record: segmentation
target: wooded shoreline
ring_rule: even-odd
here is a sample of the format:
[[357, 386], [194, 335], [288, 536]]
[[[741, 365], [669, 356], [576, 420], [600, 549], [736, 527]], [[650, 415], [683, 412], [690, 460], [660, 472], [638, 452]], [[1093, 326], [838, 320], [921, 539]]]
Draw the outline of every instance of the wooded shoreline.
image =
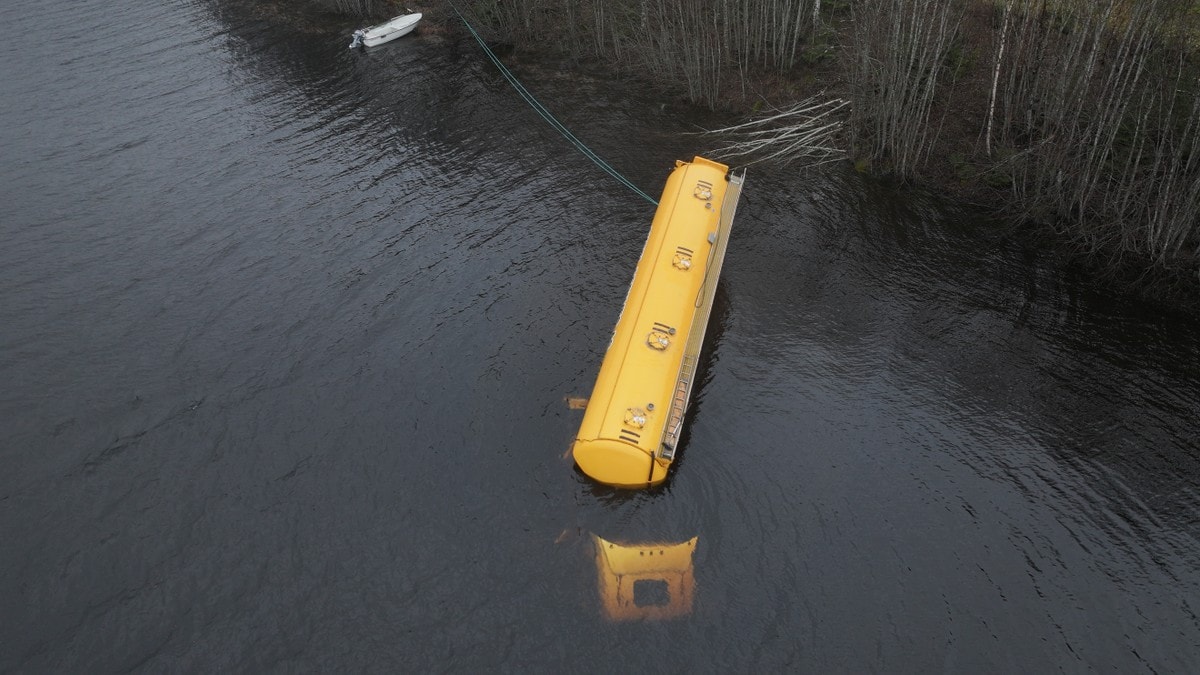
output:
[[[492, 40], [526, 50], [579, 60], [600, 59], [626, 74], [645, 78], [700, 105], [758, 113], [774, 109], [776, 119], [754, 128], [759, 139], [772, 130], [821, 129], [824, 135], [794, 144], [774, 160], [798, 166], [828, 157], [831, 144], [859, 169], [939, 188], [1002, 211], [1010, 220], [1047, 230], [1101, 272], [1157, 278], [1158, 288], [1194, 295], [1200, 270], [1200, 4], [1194, 0], [715, 0], [482, 0], [454, 3]], [[369, 0], [313, 0], [334, 10], [377, 15], [397, 12], [395, 4]], [[448, 1], [428, 0], [419, 7], [433, 22], [456, 20]], [[777, 112], [811, 96], [813, 104], [785, 116]], [[833, 101], [849, 102], [829, 113]], [[814, 109], [828, 113], [814, 123]]]

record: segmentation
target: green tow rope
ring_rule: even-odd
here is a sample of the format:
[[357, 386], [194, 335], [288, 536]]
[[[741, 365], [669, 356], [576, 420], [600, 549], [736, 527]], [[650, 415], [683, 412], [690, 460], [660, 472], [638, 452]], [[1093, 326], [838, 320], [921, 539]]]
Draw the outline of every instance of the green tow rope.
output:
[[578, 149], [582, 153], [602, 169], [645, 200], [657, 206], [658, 202], [640, 189], [600, 157], [575, 136], [538, 101], [517, 79], [488, 46], [484, 40], [457, 8], [452, 6], [456, 13], [493, 63], [527, 103], [544, 119]]

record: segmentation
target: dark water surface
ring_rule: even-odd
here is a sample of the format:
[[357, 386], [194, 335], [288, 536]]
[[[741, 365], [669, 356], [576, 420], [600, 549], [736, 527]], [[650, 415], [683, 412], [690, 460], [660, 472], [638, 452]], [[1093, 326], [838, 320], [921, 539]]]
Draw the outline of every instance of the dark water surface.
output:
[[[222, 1], [89, 0], [64, 4], [11, 0], [0, 6], [0, 543], [0, 672], [176, 671], [681, 670], [1196, 672], [1200, 669], [1200, 406], [1200, 322], [1151, 311], [1066, 278], [1038, 255], [968, 234], [976, 216], [836, 170], [822, 176], [752, 169], [727, 259], [693, 414], [672, 480], [660, 491], [623, 495], [588, 484], [563, 456], [581, 418], [562, 397], [588, 394], [653, 210], [588, 164], [524, 106], [470, 44], [427, 33], [361, 54], [345, 49], [353, 23]], [[577, 132], [646, 191], [658, 193], [672, 160], [701, 151], [706, 140], [679, 134], [704, 120], [672, 101], [548, 67], [521, 69], [525, 81]], [[608, 622], [602, 613], [592, 535], [619, 542], [696, 540], [691, 614], [669, 621]]]

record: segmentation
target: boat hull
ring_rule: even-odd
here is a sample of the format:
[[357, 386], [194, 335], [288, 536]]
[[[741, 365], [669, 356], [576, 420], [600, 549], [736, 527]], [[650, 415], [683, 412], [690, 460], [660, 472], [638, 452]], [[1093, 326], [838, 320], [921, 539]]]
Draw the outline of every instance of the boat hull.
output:
[[696, 156], [691, 163], [679, 162], [667, 181], [614, 334], [604, 358], [572, 451], [576, 464], [585, 474], [599, 482], [622, 488], [645, 488], [662, 482], [666, 477], [678, 444], [732, 221], [741, 189], [742, 177], [731, 175], [725, 165]]
[[362, 37], [362, 44], [368, 47], [378, 46], [409, 34], [413, 31], [422, 17], [420, 12], [395, 18], [384, 24], [366, 29]]

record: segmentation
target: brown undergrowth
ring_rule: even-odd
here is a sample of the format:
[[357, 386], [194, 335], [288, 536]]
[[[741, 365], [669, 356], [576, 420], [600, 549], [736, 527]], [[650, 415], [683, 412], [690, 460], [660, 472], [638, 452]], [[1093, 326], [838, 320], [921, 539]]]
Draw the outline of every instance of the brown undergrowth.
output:
[[[1200, 183], [1200, 145], [1185, 113], [1200, 86], [1188, 83], [1200, 70], [1196, 57], [1178, 50], [1179, 29], [1158, 30], [1154, 12], [1177, 18], [1181, 27], [1194, 18], [1172, 14], [1173, 0], [1069, 0], [791, 0], [750, 2], [743, 8], [785, 6], [797, 11], [817, 7], [823, 19], [810, 27], [776, 35], [745, 18], [698, 6], [677, 18], [650, 10], [682, 1], [604, 0], [478, 0], [456, 3], [507, 61], [558, 62], [560, 70], [629, 81], [676, 105], [700, 105], [730, 118], [761, 117], [814, 96], [850, 100], [853, 111], [837, 138], [855, 169], [930, 188], [1005, 217], [1018, 237], [1061, 252], [1065, 264], [1088, 269], [1092, 276], [1151, 297], [1190, 304], [1200, 296], [1200, 224], [1171, 218], [1164, 205], [1144, 200], [1171, 199], [1187, 210], [1197, 207], [1176, 189], [1167, 190], [1166, 173], [1185, 191]], [[462, 29], [449, 1], [427, 0], [415, 9], [426, 14], [422, 32], [455, 33]], [[686, 38], [714, 17], [737, 24], [690, 46]], [[1152, 82], [1171, 74], [1172, 57], [1180, 61], [1177, 77], [1182, 100]], [[907, 32], [890, 27], [916, 15], [924, 21]], [[1163, 152], [1179, 154], [1181, 161], [1163, 161]], [[880, 29], [874, 34], [861, 29], [873, 20]], [[1127, 76], [1138, 69], [1148, 73], [1144, 80]], [[1157, 218], [1156, 231], [1138, 221]], [[790, 52], [770, 41], [790, 40]], [[1124, 189], [1124, 202], [1110, 197]], [[387, 13], [405, 6], [392, 2]]]

